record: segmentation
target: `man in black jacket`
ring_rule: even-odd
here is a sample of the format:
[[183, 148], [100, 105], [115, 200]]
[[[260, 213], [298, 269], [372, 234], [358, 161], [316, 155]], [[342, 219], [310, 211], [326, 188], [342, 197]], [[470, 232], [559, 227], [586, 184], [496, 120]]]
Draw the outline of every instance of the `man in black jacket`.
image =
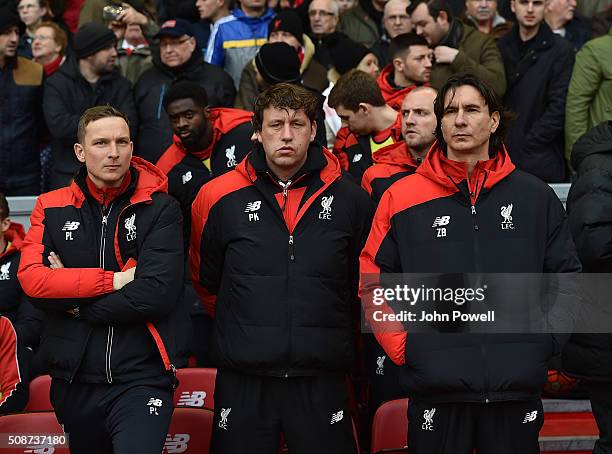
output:
[[[612, 181], [609, 176], [612, 171], [612, 121], [607, 121], [590, 130], [577, 141], [572, 152], [572, 166], [577, 172], [577, 178], [571, 188], [567, 202], [569, 223], [580, 259], [586, 272], [593, 273], [612, 273], [612, 249], [610, 241], [612, 230], [609, 214], [612, 209]], [[609, 325], [602, 327], [601, 331], [594, 328], [597, 319], [609, 320], [610, 309], [609, 294], [610, 285], [609, 274], [589, 277], [590, 285], [584, 286], [586, 292], [594, 297], [593, 301], [597, 309], [589, 314], [591, 319], [588, 328], [595, 332], [605, 332], [609, 334], [573, 334], [563, 352], [563, 367], [568, 373], [585, 379], [594, 415], [600, 431], [600, 435], [593, 452], [604, 454], [612, 453], [612, 395], [610, 391], [612, 383], [612, 336], [609, 332]]]
[[69, 435], [70, 452], [77, 453], [135, 452], [157, 454], [162, 450], [171, 417], [175, 367], [184, 359], [179, 348], [188, 323], [187, 312], [180, 307], [184, 257], [181, 230], [181, 213], [177, 202], [166, 193], [167, 179], [157, 168], [142, 159], [133, 157], [127, 117], [109, 105], [86, 110], [79, 123], [75, 153], [84, 166], [70, 186], [39, 196], [31, 217], [31, 227], [24, 242], [18, 276], [24, 290], [35, 305], [47, 313], [40, 353], [47, 362], [52, 376], [51, 397], [56, 415]]
[[564, 154], [565, 101], [574, 63], [574, 51], [569, 43], [553, 33], [544, 20], [545, 0], [512, 0], [511, 6], [516, 15], [516, 22], [512, 30], [497, 42], [503, 58], [508, 86], [504, 99], [506, 107], [518, 114], [518, 118], [510, 126], [506, 142], [511, 158], [518, 168], [537, 176], [548, 183], [562, 182], [566, 180], [566, 165]]
[[[491, 88], [474, 75], [452, 76], [440, 90], [435, 102], [437, 140], [415, 173], [398, 181], [385, 192], [378, 207], [368, 241], [361, 255], [362, 296], [367, 299], [384, 273], [552, 273], [577, 272], [581, 269], [567, 224], [562, 204], [548, 186], [533, 176], [516, 170], [502, 144], [504, 122], [502, 104]], [[374, 332], [390, 359], [401, 366], [400, 381], [411, 400], [408, 411], [410, 454], [453, 454], [462, 453], [539, 454], [538, 433], [544, 420], [540, 394], [547, 377], [547, 362], [560, 346], [557, 337], [550, 334], [467, 334], [459, 332], [409, 333], [390, 324]], [[367, 304], [367, 320], [377, 329], [375, 314]], [[443, 324], [440, 330], [453, 331], [451, 324]], [[416, 306], [427, 310], [432, 314], [430, 305]], [[512, 300], [513, 308], [522, 300]]]
[[231, 77], [221, 69], [203, 61], [201, 50], [197, 46], [192, 25], [184, 19], [173, 19], [165, 22], [156, 36], [160, 38], [159, 54], [153, 53], [153, 67], [141, 75], [135, 87], [135, 99], [140, 122], [136, 154], [153, 163], [157, 161], [161, 155], [172, 143], [172, 130], [163, 106], [164, 95], [175, 80], [186, 80], [198, 83], [206, 90], [209, 102], [211, 107], [233, 107], [236, 92]]
[[193, 282], [209, 313], [215, 317], [213, 348], [219, 367], [215, 391], [215, 412], [212, 447], [215, 453], [276, 453], [281, 429], [291, 452], [355, 453], [356, 447], [353, 438], [344, 379], [354, 357], [352, 335], [356, 305], [357, 259], [369, 228], [370, 202], [366, 193], [343, 176], [337, 158], [315, 142], [317, 99], [310, 91], [281, 82], [259, 95], [255, 105], [254, 130], [260, 146], [248, 155], [236, 169], [213, 180], [202, 188], [193, 206], [190, 259]]
[[98, 105], [109, 104], [119, 109], [128, 116], [133, 133], [137, 130], [137, 115], [133, 99], [131, 83], [121, 76], [115, 67], [117, 55], [115, 35], [103, 25], [93, 22], [82, 26], [75, 36], [73, 46], [76, 58], [71, 58], [52, 76], [45, 82], [43, 104], [44, 115], [52, 138], [52, 146], [53, 166], [50, 178], [50, 189], [56, 189], [68, 185], [74, 177], [80, 166], [74, 154], [73, 145], [77, 137], [77, 127], [80, 116], [89, 108]]

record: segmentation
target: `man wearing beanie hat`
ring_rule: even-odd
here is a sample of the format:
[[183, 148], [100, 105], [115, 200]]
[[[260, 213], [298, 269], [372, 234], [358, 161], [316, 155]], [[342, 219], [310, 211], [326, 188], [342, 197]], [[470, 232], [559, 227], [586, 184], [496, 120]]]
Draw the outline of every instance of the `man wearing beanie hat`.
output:
[[[299, 77], [303, 86], [320, 93], [328, 86], [327, 70], [319, 63], [313, 60], [314, 52], [314, 45], [309, 37], [303, 31], [301, 19], [293, 10], [283, 10], [269, 23], [268, 43], [285, 43], [294, 48], [297, 53], [299, 59], [298, 63]], [[259, 71], [256, 57], [242, 72], [236, 103], [236, 107], [247, 109], [252, 109], [256, 97], [263, 89], [260, 84], [257, 75]], [[275, 65], [284, 60], [273, 60]]]
[[196, 41], [192, 24], [184, 19], [177, 18], [165, 21], [156, 36], [159, 40], [159, 52], [155, 51], [153, 55], [153, 67], [143, 73], [136, 84], [134, 92], [140, 123], [137, 154], [154, 163], [172, 143], [172, 128], [163, 107], [165, 94], [175, 81], [188, 81], [197, 83], [205, 89], [210, 107], [233, 107], [236, 92], [231, 77], [221, 69], [204, 61]]
[[137, 116], [133, 99], [131, 83], [120, 75], [115, 65], [117, 57], [115, 33], [95, 21], [81, 27], [74, 36], [73, 47], [75, 58], [69, 58], [65, 64], [45, 82], [45, 90], [43, 104], [45, 118], [52, 137], [52, 145], [53, 166], [50, 177], [50, 189], [56, 189], [68, 185], [80, 167], [72, 147], [77, 140], [77, 130], [79, 118], [86, 109], [99, 105], [109, 104], [125, 113], [130, 120], [130, 127], [133, 135], [137, 129]]
[[42, 66], [27, 59], [17, 56], [17, 49], [20, 35], [24, 30], [24, 25], [12, 11], [6, 8], [0, 8], [0, 191], [10, 195], [32, 195], [40, 193], [40, 150], [39, 146], [41, 133], [44, 129], [41, 105], [43, 74]]

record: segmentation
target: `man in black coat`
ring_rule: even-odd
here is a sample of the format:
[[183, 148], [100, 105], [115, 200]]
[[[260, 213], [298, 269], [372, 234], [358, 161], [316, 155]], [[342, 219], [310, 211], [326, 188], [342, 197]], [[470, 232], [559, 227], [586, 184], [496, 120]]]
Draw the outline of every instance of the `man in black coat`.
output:
[[503, 58], [508, 86], [504, 99], [505, 107], [519, 115], [509, 128], [506, 144], [511, 157], [517, 168], [533, 174], [548, 183], [563, 182], [566, 178], [566, 163], [564, 157], [564, 136], [565, 102], [574, 62], [574, 51], [568, 42], [553, 33], [544, 20], [545, 1], [528, 2], [524, 0], [513, 0], [511, 6], [516, 15], [516, 23], [511, 31], [497, 42]]
[[192, 25], [183, 19], [173, 19], [165, 22], [156, 36], [160, 38], [159, 54], [155, 53], [153, 57], [154, 66], [142, 75], [135, 86], [135, 100], [140, 121], [136, 154], [153, 163], [157, 161], [161, 155], [172, 143], [172, 130], [167, 116], [163, 108], [163, 98], [172, 83], [178, 80], [186, 80], [198, 83], [206, 90], [210, 107], [233, 107], [236, 92], [231, 77], [220, 68], [204, 62], [201, 51], [197, 46]]
[[[570, 228], [576, 244], [578, 254], [585, 271], [591, 273], [612, 273], [612, 223], [609, 218], [612, 207], [612, 180], [609, 176], [612, 172], [612, 121], [607, 121], [590, 130], [577, 141], [572, 151], [572, 167], [577, 170], [577, 179], [572, 186], [567, 201]], [[612, 394], [610, 390], [612, 383], [612, 334], [573, 334], [563, 353], [563, 367], [569, 373], [585, 379], [592, 407], [600, 432], [600, 436], [593, 451], [595, 453], [612, 453]], [[589, 278], [590, 285], [584, 287], [587, 292], [596, 295], [609, 295], [609, 282], [606, 274], [599, 278]], [[602, 314], [609, 313], [609, 300], [594, 299], [593, 303], [600, 305], [597, 311], [592, 312], [592, 316], [601, 318]]]
[[76, 141], [79, 118], [87, 108], [99, 105], [110, 104], [125, 113], [129, 119], [132, 132], [137, 130], [137, 115], [133, 100], [132, 87], [129, 81], [120, 75], [115, 66], [117, 55], [115, 34], [103, 25], [93, 22], [82, 26], [74, 37], [74, 50], [76, 58], [71, 58], [52, 76], [45, 83], [43, 105], [44, 114], [52, 139], [53, 166], [50, 178], [50, 189], [56, 189], [67, 185], [71, 182], [80, 166], [73, 151], [73, 146]]

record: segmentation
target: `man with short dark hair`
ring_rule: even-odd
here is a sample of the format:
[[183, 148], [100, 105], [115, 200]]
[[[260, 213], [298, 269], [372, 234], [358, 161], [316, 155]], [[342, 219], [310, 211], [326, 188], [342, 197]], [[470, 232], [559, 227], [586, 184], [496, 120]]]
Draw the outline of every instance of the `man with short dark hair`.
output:
[[212, 451], [219, 454], [252, 452], [272, 454], [277, 451], [281, 430], [290, 450], [300, 452], [322, 452], [322, 439], [327, 453], [356, 453], [344, 379], [354, 356], [352, 337], [357, 258], [368, 231], [371, 205], [364, 191], [343, 177], [337, 158], [315, 141], [318, 98], [301, 87], [282, 83], [270, 87], [257, 98], [253, 122], [258, 145], [235, 169], [205, 185], [193, 204], [190, 258], [193, 283], [209, 313], [215, 317], [213, 352], [218, 359], [212, 443]]
[[160, 39], [159, 56], [154, 55], [153, 66], [140, 77], [134, 89], [134, 95], [140, 121], [136, 154], [152, 162], [156, 162], [164, 151], [172, 144], [172, 130], [163, 106], [164, 96], [174, 81], [183, 80], [197, 83], [206, 90], [209, 105], [213, 107], [233, 107], [236, 92], [231, 79], [222, 69], [203, 61], [201, 52], [195, 40], [193, 26], [184, 19], [174, 19], [164, 22], [156, 36]]
[[[427, 333], [407, 332], [412, 326], [379, 325], [372, 311], [371, 295], [389, 273], [439, 273], [451, 276], [461, 273], [558, 273], [579, 272], [581, 268], [569, 230], [563, 206], [550, 187], [535, 177], [515, 169], [502, 143], [505, 118], [501, 101], [486, 83], [472, 75], [452, 76], [440, 89], [433, 108], [437, 117], [436, 142], [414, 174], [395, 182], [382, 196], [367, 243], [361, 255], [362, 296], [366, 311], [366, 319], [390, 359], [401, 367], [400, 382], [410, 399], [408, 411], [408, 434], [411, 454], [454, 454], [458, 453], [539, 454], [538, 434], [544, 418], [540, 394], [546, 380], [548, 360], [561, 349], [559, 338], [552, 334], [488, 334], [463, 333], [461, 327], [443, 320], [426, 326]], [[433, 316], [434, 307], [446, 312], [446, 302], [437, 300], [416, 307]], [[478, 333], [493, 332], [498, 325], [490, 324], [491, 328], [473, 325]], [[416, 285], [424, 281], [412, 274]], [[481, 311], [472, 307], [471, 314]]]
[[344, 170], [349, 172], [355, 180], [359, 184], [366, 169], [372, 165], [372, 156], [382, 148], [401, 141], [401, 114], [386, 104], [376, 80], [371, 76], [357, 69], [353, 69], [341, 77], [331, 91], [328, 100], [329, 106], [335, 109], [342, 122], [342, 128], [338, 131], [333, 149], [334, 153], [338, 158]]
[[375, 202], [379, 202], [384, 192], [396, 181], [407, 175], [412, 174], [423, 160], [435, 140], [436, 118], [433, 110], [434, 102], [438, 92], [431, 87], [423, 86], [416, 88], [406, 95], [401, 106], [402, 123], [401, 127], [404, 140], [384, 148], [373, 155], [374, 165], [368, 168], [364, 173], [361, 184]]
[[431, 76], [433, 53], [426, 40], [422, 37], [412, 33], [406, 33], [397, 36], [391, 40], [389, 48], [389, 55], [391, 59], [391, 64], [385, 67], [378, 78], [378, 84], [386, 103], [396, 110], [400, 110], [404, 97], [416, 87], [428, 83]]
[[188, 326], [187, 311], [180, 307], [183, 280], [184, 258], [179, 204], [167, 194], [167, 178], [154, 165], [132, 155], [133, 147], [126, 115], [110, 106], [98, 106], [87, 110], [80, 119], [74, 151], [82, 166], [72, 185], [39, 196], [31, 216], [31, 226], [24, 241], [18, 275], [24, 291], [35, 305], [46, 313], [45, 330], [39, 354], [47, 361], [52, 379], [51, 397], [56, 415], [67, 434], [71, 453], [135, 452], [157, 454], [162, 450], [172, 415], [172, 397], [175, 384], [175, 368], [186, 366], [186, 352], [180, 350]]
[[449, 77], [457, 73], [473, 73], [484, 80], [501, 96], [505, 93], [506, 85], [504, 69], [501, 56], [493, 38], [469, 26], [454, 18], [446, 0], [416, 0], [410, 4], [407, 10], [410, 15], [413, 26], [417, 34], [423, 36], [434, 50], [435, 62], [432, 69], [431, 84], [436, 90], [443, 85]]
[[170, 121], [173, 134], [173, 144], [165, 151], [155, 165], [168, 176], [168, 192], [178, 200], [183, 211], [185, 239], [188, 243], [191, 212], [191, 205], [203, 184], [212, 179], [234, 169], [250, 151], [252, 145], [251, 138], [253, 131], [251, 123], [252, 113], [243, 110], [230, 108], [210, 108], [205, 89], [193, 82], [178, 82], [169, 89], [164, 98], [164, 109]]
[[24, 31], [25, 27], [16, 14], [6, 8], [0, 8], [0, 192], [4, 192], [8, 195], [34, 195], [40, 193], [41, 185], [40, 162], [40, 141], [45, 129], [41, 106], [42, 88], [44, 74], [42, 66], [28, 59], [17, 55], [19, 37]]
[[50, 189], [56, 189], [70, 184], [80, 166], [73, 150], [74, 143], [77, 138], [77, 127], [80, 117], [86, 109], [97, 105], [110, 104], [128, 115], [133, 132], [137, 130], [137, 116], [130, 82], [120, 75], [115, 65], [117, 57], [116, 38], [113, 32], [98, 22], [91, 22], [81, 27], [75, 35], [73, 47], [76, 58], [69, 58], [45, 83], [43, 106], [46, 122], [53, 139], [51, 144], [53, 165], [50, 177]]
[[549, 183], [558, 183], [566, 181], [566, 162], [564, 156], [564, 130], [566, 98], [574, 61], [574, 51], [569, 43], [552, 32], [544, 20], [546, 0], [511, 0], [511, 7], [516, 16], [516, 23], [512, 31], [497, 42], [503, 58], [507, 76], [508, 88], [504, 99], [506, 107], [519, 115], [509, 127], [506, 144], [514, 164], [520, 169], [533, 174]]

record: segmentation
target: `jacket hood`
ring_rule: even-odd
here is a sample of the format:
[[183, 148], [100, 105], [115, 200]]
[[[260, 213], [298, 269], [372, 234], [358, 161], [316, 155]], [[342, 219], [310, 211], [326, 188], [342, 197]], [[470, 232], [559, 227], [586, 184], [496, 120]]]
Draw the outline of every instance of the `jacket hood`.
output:
[[582, 162], [589, 156], [599, 154], [612, 154], [612, 120], [609, 120], [595, 127], [581, 137], [575, 144], [572, 150], [571, 159], [572, 167], [578, 170]]
[[[311, 143], [308, 152], [309, 153], [317, 153], [317, 146], [322, 151], [323, 157], [326, 161], [326, 164], [320, 172], [320, 177], [324, 184], [330, 183], [341, 176], [341, 167], [337, 158], [325, 147], [320, 146], [316, 143]], [[237, 166], [235, 170], [251, 181], [255, 181], [257, 178], [257, 173], [250, 161], [256, 153], [264, 153], [263, 148], [259, 145], [255, 150], [249, 153]]]
[[412, 169], [416, 169], [419, 165], [410, 152], [405, 142], [401, 141], [383, 148], [372, 155], [373, 161], [376, 164], [388, 164]]
[[[451, 160], [446, 157], [438, 142], [434, 143], [416, 172], [444, 187], [455, 190], [458, 184], [464, 180], [468, 180], [468, 167], [466, 163]], [[511, 161], [508, 153], [504, 146], [494, 156], [486, 161], [479, 161], [476, 165], [469, 181], [476, 183], [479, 192], [482, 188], [489, 189], [512, 173], [515, 169], [515, 165]], [[477, 197], [478, 193], [474, 195]]]
[[392, 63], [384, 67], [377, 80], [379, 86], [386, 103], [396, 110], [401, 110], [401, 105], [405, 96], [415, 88], [418, 86], [414, 85], [406, 87], [398, 87], [393, 85], [392, 81], [394, 77], [394, 69]]
[[9, 242], [10, 244], [4, 252], [0, 252], [0, 259], [4, 258], [20, 250], [25, 236], [25, 231], [23, 225], [15, 222], [11, 222], [9, 228], [4, 234], [5, 240]]

